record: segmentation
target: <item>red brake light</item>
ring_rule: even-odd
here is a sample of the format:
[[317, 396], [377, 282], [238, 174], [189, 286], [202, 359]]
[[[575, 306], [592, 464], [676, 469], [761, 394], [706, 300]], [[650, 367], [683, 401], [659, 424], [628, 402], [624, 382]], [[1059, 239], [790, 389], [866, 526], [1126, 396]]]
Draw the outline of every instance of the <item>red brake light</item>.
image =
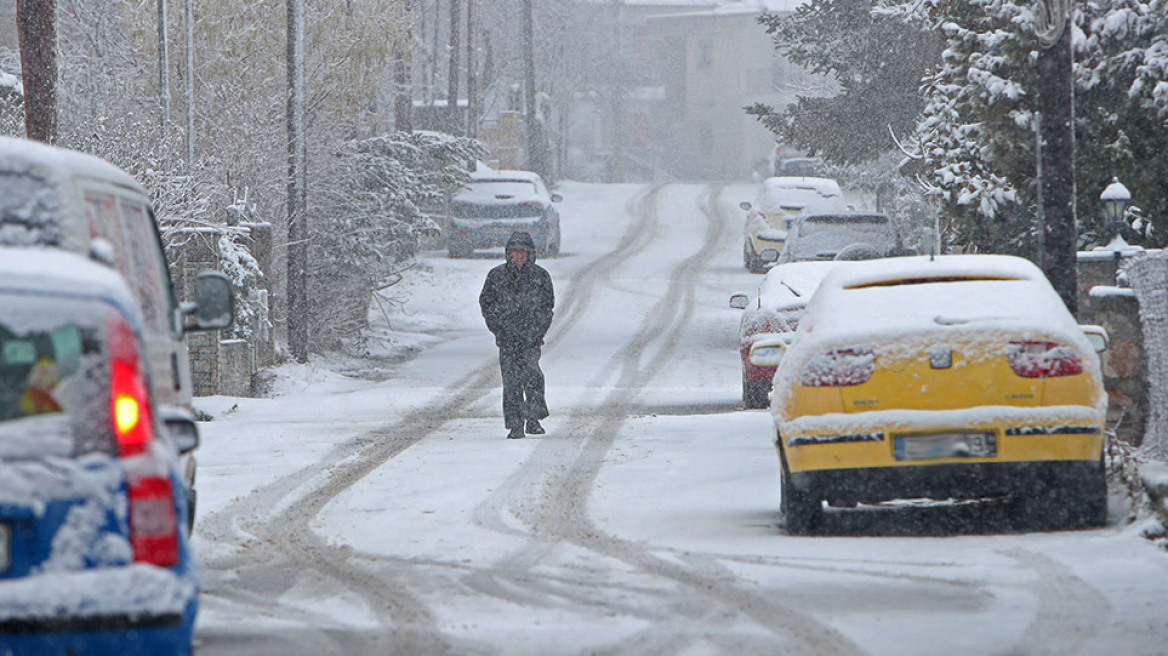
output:
[[179, 562], [178, 525], [170, 480], [162, 477], [130, 478], [129, 485], [129, 499], [131, 538], [135, 561], [166, 567], [174, 566]]
[[868, 348], [853, 348], [849, 349], [835, 349], [814, 358], [805, 364], [801, 372], [801, 385], [809, 387], [830, 387], [859, 385], [868, 381], [873, 374], [876, 356], [873, 350]]
[[1082, 374], [1083, 369], [1081, 359], [1069, 348], [1054, 342], [1036, 341], [1026, 341], [1024, 342], [1011, 342], [1007, 350], [1007, 359], [1013, 372], [1020, 377], [1031, 378], [1044, 378]]
[[[131, 328], [120, 315], [113, 314], [107, 323], [107, 338], [111, 372], [110, 390], [112, 423], [122, 458], [138, 457], [149, 458], [148, 449], [154, 436], [149, 393], [141, 366], [138, 345]], [[179, 561], [178, 523], [171, 480], [164, 476], [141, 473], [137, 466], [128, 468], [127, 482], [130, 537], [135, 561], [165, 567], [176, 566]]]
[[526, 207], [539, 209], [543, 210], [543, 205], [541, 202], [533, 201], [525, 201], [527, 202], [522, 202], [518, 204], [521, 207]]
[[120, 453], [124, 457], [143, 453], [153, 436], [153, 427], [146, 384], [139, 365], [139, 356], [137, 344], [129, 327], [121, 317], [115, 315], [108, 323], [107, 335], [111, 372], [111, 415]]

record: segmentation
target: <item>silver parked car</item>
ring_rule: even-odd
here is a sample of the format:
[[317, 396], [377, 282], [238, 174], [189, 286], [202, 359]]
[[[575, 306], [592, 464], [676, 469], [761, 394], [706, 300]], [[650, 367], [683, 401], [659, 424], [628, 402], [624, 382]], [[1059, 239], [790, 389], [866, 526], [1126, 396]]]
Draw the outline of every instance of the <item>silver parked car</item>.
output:
[[897, 230], [887, 216], [878, 213], [860, 212], [803, 213], [796, 218], [777, 260], [778, 265], [793, 262], [824, 260], [855, 260], [909, 254], [902, 246]]
[[550, 193], [540, 175], [529, 171], [503, 170], [473, 173], [470, 182], [453, 197], [450, 203], [448, 230], [448, 251], [451, 258], [467, 257], [477, 248], [502, 248], [514, 231], [525, 231], [531, 233], [537, 248], [537, 255], [544, 257], [558, 255], [561, 240], [559, 211], [552, 204], [563, 199], [560, 195]]

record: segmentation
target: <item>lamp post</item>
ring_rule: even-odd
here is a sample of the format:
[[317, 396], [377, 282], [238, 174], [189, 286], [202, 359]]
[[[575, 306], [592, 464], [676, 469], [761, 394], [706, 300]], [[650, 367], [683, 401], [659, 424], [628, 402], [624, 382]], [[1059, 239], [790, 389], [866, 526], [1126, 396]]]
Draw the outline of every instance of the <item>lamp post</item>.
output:
[[1113, 181], [1100, 193], [1100, 202], [1104, 224], [1104, 232], [1108, 239], [1112, 240], [1121, 235], [1121, 230], [1126, 209], [1131, 199], [1130, 191], [1114, 177]]

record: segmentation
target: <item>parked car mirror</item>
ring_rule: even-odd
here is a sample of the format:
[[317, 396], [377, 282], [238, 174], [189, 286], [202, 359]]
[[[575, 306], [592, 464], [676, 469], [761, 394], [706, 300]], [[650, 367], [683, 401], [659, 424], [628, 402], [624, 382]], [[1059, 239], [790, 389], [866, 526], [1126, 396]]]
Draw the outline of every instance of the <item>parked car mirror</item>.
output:
[[777, 367], [788, 345], [788, 339], [776, 336], [757, 340], [750, 346], [749, 359], [754, 366], [765, 367]]
[[771, 263], [778, 260], [779, 254], [778, 250], [771, 248], [766, 248], [759, 254], [759, 258], [766, 263]]
[[736, 292], [730, 297], [729, 306], [734, 309], [743, 310], [749, 306], [749, 297], [746, 293]]
[[563, 199], [562, 195], [555, 193], [554, 193], [550, 195], [550, 198], [552, 202], [561, 202]]
[[743, 201], [738, 204], [740, 208], [745, 211], [750, 211], [752, 207], [751, 203], [747, 201]]
[[179, 454], [185, 454], [195, 450], [200, 445], [200, 438], [196, 422], [191, 413], [178, 408], [170, 407], [162, 410], [162, 418], [165, 426], [175, 442]]
[[195, 287], [195, 302], [183, 305], [184, 314], [194, 314], [194, 320], [184, 325], [184, 330], [211, 330], [228, 328], [232, 323], [234, 315], [234, 296], [230, 280], [224, 273], [209, 271], [198, 274]]
[[1100, 353], [1106, 351], [1109, 346], [1109, 335], [1104, 327], [1097, 325], [1079, 325], [1095, 352]]

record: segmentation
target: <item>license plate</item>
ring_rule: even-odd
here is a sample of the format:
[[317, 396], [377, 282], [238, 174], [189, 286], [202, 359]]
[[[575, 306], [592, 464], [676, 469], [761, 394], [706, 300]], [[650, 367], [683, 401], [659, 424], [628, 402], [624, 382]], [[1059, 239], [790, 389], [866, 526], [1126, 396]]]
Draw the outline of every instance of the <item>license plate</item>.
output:
[[946, 433], [928, 435], [894, 436], [895, 458], [903, 461], [953, 458], [977, 458], [992, 457], [996, 455], [996, 441], [994, 433]]
[[0, 573], [7, 571], [10, 565], [11, 547], [11, 530], [9, 525], [4, 523], [0, 523]]

